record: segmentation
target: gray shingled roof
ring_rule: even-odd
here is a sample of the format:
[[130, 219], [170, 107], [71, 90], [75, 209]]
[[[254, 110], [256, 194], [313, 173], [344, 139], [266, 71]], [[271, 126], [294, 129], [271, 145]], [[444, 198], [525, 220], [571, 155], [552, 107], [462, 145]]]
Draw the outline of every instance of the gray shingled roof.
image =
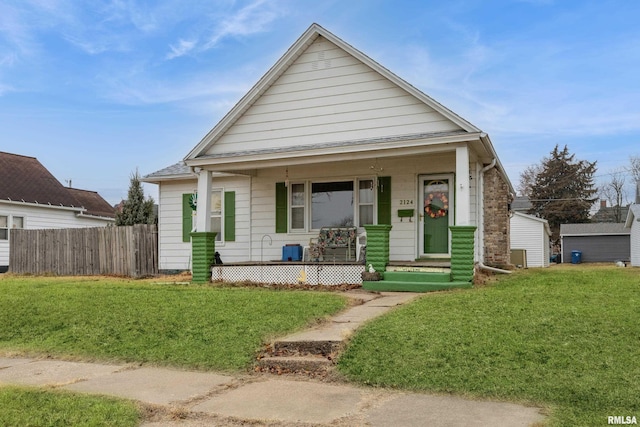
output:
[[512, 202], [511, 204], [511, 208], [513, 211], [522, 212], [526, 213], [528, 210], [532, 208], [532, 204], [527, 196], [516, 196]]
[[577, 235], [603, 235], [630, 234], [630, 229], [625, 228], [625, 223], [585, 223], [581, 224], [561, 224], [560, 229], [560, 236]]
[[462, 130], [449, 131], [424, 133], [386, 137], [373, 138], [322, 143], [282, 147], [272, 147], [234, 152], [229, 152], [214, 154], [202, 155], [197, 157], [197, 159], [207, 159], [226, 158], [253, 155], [294, 152], [312, 149], [318, 149], [337, 148], [353, 146], [361, 146], [369, 144], [392, 142], [400, 142], [430, 138], [452, 136], [465, 134], [466, 132]]
[[193, 175], [190, 170], [189, 166], [187, 166], [183, 160], [177, 163], [144, 176], [143, 181], [153, 181], [158, 178], [162, 178], [179, 176], [192, 177]]

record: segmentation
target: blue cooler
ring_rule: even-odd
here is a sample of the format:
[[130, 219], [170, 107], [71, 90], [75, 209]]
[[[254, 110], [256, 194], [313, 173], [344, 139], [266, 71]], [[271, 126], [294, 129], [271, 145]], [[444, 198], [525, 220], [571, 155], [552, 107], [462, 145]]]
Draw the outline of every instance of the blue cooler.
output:
[[282, 261], [301, 261], [303, 248], [298, 244], [293, 245], [287, 245], [283, 246], [282, 251]]

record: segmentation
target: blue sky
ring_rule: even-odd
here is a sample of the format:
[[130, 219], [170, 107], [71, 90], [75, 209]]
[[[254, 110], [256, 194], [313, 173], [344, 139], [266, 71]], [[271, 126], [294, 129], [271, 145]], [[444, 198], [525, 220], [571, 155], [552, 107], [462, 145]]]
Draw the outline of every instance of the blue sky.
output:
[[[640, 1], [506, 0], [415, 0], [211, 0], [207, 1], [171, 0], [0, 0], [0, 150], [37, 157], [62, 183], [71, 178], [74, 187], [95, 190], [113, 204], [126, 197], [130, 174], [137, 169], [143, 176], [181, 160], [313, 22], [318, 23], [489, 134], [515, 187], [524, 168], [539, 161], [557, 145], [565, 146], [581, 160], [598, 161], [597, 180], [606, 180], [611, 172], [628, 164], [629, 155], [640, 155]], [[145, 185], [145, 193], [157, 199], [156, 185]]]

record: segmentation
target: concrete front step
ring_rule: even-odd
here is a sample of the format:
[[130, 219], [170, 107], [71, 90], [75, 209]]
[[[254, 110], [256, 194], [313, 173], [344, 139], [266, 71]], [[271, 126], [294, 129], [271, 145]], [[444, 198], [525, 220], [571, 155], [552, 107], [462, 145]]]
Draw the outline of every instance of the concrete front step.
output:
[[380, 281], [363, 281], [363, 288], [372, 291], [414, 292], [427, 292], [453, 289], [458, 288], [472, 288], [472, 282], [421, 282], [385, 280]]
[[257, 366], [262, 372], [281, 373], [325, 373], [331, 369], [334, 364], [332, 360], [326, 357], [309, 355], [305, 356], [296, 355], [298, 356], [266, 356], [258, 360]]
[[438, 282], [451, 282], [451, 277], [450, 273], [436, 272], [420, 272], [398, 271], [385, 271], [383, 274], [384, 281], [388, 281], [417, 282], [427, 282], [431, 283]]

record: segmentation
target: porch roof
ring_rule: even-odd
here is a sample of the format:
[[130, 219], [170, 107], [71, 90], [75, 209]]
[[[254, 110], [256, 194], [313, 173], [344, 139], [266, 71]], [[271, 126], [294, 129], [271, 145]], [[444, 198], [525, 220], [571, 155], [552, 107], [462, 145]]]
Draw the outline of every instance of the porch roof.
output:
[[298, 164], [306, 164], [323, 163], [329, 161], [353, 160], [354, 156], [361, 158], [381, 158], [450, 151], [454, 151], [456, 146], [463, 143], [470, 143], [474, 146], [476, 154], [487, 163], [492, 159], [492, 155], [483, 148], [482, 138], [487, 136], [481, 132], [469, 133], [464, 131], [425, 133], [386, 137], [323, 143], [290, 147], [270, 147], [244, 151], [202, 155], [196, 158], [184, 161], [188, 166], [205, 168], [212, 171], [233, 171]]

